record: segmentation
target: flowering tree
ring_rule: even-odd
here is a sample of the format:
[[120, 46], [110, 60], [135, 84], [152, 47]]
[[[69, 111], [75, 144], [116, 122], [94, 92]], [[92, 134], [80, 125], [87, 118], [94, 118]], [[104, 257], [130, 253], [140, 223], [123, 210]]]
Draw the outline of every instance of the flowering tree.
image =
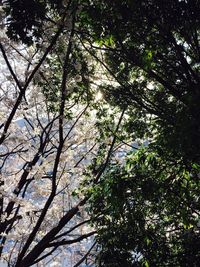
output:
[[[1, 171], [0, 188], [0, 257], [11, 266], [30, 266], [36, 264], [47, 266], [48, 262], [53, 262], [59, 266], [63, 261], [69, 265], [79, 266], [86, 258], [94, 246], [93, 238], [87, 244], [83, 241], [95, 235], [95, 230], [88, 226], [89, 218], [83, 207], [87, 200], [81, 193], [75, 195], [75, 190], [85, 176], [86, 170], [96, 183], [104, 171], [117, 142], [116, 132], [119, 128], [124, 113], [115, 117], [105, 137], [99, 129], [101, 119], [97, 120], [96, 112], [93, 107], [98, 110], [99, 119], [109, 107], [99, 101], [102, 95], [97, 92], [98, 80], [97, 75], [102, 75], [103, 70], [94, 65], [94, 58], [92, 61], [87, 51], [83, 49], [82, 43], [76, 33], [76, 20], [80, 9], [71, 1], [66, 1], [63, 5], [62, 13], [51, 15], [51, 7], [49, 11], [50, 17], [46, 17], [45, 31], [42, 36], [36, 34], [36, 25], [18, 28], [18, 32], [15, 36], [9, 27], [8, 34], [13, 38], [23, 40], [24, 44], [13, 42], [2, 33], [0, 46], [2, 67], [0, 95], [1, 99], [1, 110], [0, 165]], [[12, 1], [5, 1], [6, 8], [12, 13]], [[77, 243], [79, 247], [74, 247], [73, 252], [67, 247]], [[117, 112], [114, 108], [110, 113], [110, 116]], [[89, 172], [87, 166], [93, 162]], [[31, 29], [35, 30], [34, 34], [30, 34]], [[40, 11], [35, 6], [35, 11]], [[17, 14], [13, 11], [13, 17]], [[41, 18], [44, 13], [40, 13]], [[11, 20], [9, 25], [13, 25]]]

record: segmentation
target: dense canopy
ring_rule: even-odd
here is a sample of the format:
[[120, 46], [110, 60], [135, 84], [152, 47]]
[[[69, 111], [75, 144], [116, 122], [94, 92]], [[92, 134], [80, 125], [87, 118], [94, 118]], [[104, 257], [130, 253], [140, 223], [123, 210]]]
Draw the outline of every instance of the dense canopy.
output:
[[[13, 266], [30, 266], [48, 256], [61, 246], [81, 241], [88, 237], [95, 235], [93, 239], [88, 241], [91, 247], [74, 266], [78, 266], [92, 257], [96, 266], [147, 266], [200, 266], [200, 206], [199, 202], [200, 152], [200, 0], [194, 0], [131, 0], [117, 1], [68, 0], [58, 1], [44, 0], [18, 1], [6, 0], [3, 3], [2, 19], [9, 39], [1, 38], [1, 52], [17, 89], [17, 98], [9, 117], [2, 124], [2, 136], [0, 140], [3, 148], [12, 146], [6, 138], [14, 117], [21, 108], [21, 103], [27, 101], [27, 91], [33, 88], [41, 94], [46, 105], [46, 113], [37, 113], [38, 101], [33, 104], [37, 114], [32, 120], [41, 127], [40, 144], [34, 158], [24, 163], [24, 172], [18, 179], [17, 189], [13, 191], [16, 196], [25, 199], [31, 197], [32, 191], [26, 191], [30, 184], [34, 184], [36, 179], [33, 174], [30, 178], [25, 166], [31, 168], [40, 163], [40, 156], [48, 158], [55, 150], [55, 155], [49, 164], [54, 167], [51, 175], [47, 172], [41, 177], [48, 176], [52, 188], [41, 209], [36, 211], [35, 225], [25, 240], [20, 241], [20, 246], [16, 244], [19, 254], [13, 258], [12, 253], [5, 259]], [[24, 218], [13, 201], [2, 201], [1, 213], [9, 218], [1, 225], [3, 234], [15, 231], [14, 222], [20, 223]], [[19, 54], [23, 45], [29, 52], [26, 72], [22, 73], [15, 73], [7, 58], [9, 41]], [[53, 229], [48, 224], [46, 215], [56, 199], [56, 206], [72, 203], [72, 209], [64, 210]], [[72, 240], [68, 234], [83, 223], [88, 223], [89, 231]], [[10, 150], [3, 154], [2, 169], [6, 180], [6, 171], [4, 170]], [[58, 199], [62, 190], [64, 196], [68, 191], [72, 200], [60, 203], [62, 196]], [[79, 208], [87, 214], [85, 221], [75, 219], [79, 214]], [[69, 147], [80, 148], [72, 157], [68, 152]], [[66, 231], [68, 222], [72, 222], [76, 224]], [[58, 187], [59, 181], [63, 181], [63, 189]], [[6, 243], [5, 235], [2, 235], [2, 244]], [[70, 182], [63, 177], [70, 174]], [[22, 75], [25, 84], [18, 80]], [[10, 249], [9, 245], [4, 250], [4, 254]], [[81, 161], [81, 170], [76, 172]], [[64, 129], [70, 126], [69, 133]], [[42, 114], [46, 121], [38, 116]], [[44, 232], [39, 236], [40, 229]], [[41, 228], [46, 223], [46, 229]]]

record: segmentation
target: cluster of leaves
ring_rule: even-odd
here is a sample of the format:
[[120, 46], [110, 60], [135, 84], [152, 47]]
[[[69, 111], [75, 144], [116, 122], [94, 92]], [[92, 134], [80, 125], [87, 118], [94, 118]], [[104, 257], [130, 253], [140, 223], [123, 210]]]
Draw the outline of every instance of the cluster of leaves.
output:
[[200, 243], [199, 234], [199, 181], [198, 174], [200, 166], [195, 165], [189, 170], [181, 162], [178, 164], [172, 160], [170, 163], [164, 160], [148, 148], [145, 148], [136, 153], [132, 151], [127, 157], [126, 163], [122, 166], [114, 164], [110, 166], [106, 173], [100, 180], [98, 184], [91, 187], [88, 192], [90, 199], [90, 212], [94, 223], [98, 230], [98, 240], [102, 247], [101, 251], [97, 260], [99, 266], [119, 266], [198, 266], [200, 261], [200, 256], [198, 248]]
[[[117, 105], [126, 105], [130, 106], [134, 109], [144, 110], [147, 114], [154, 114], [158, 119], [155, 124], [155, 127], [160, 130], [157, 134], [160, 140], [166, 140], [163, 144], [173, 156], [178, 158], [184, 156], [186, 160], [190, 159], [195, 160], [199, 160], [199, 135], [200, 131], [199, 126], [199, 120], [200, 116], [197, 101], [200, 97], [199, 92], [199, 61], [200, 57], [199, 50], [199, 27], [200, 23], [198, 14], [200, 6], [199, 1], [158, 1], [102, 1], [101, 5], [93, 3], [89, 9], [90, 18], [92, 21], [92, 28], [89, 33], [98, 41], [103, 42], [105, 51], [106, 63], [111, 73], [121, 86], [105, 88], [105, 95], [107, 95], [107, 99], [113, 99]], [[108, 39], [108, 36], [112, 37], [113, 43], [112, 47], [104, 41]], [[179, 145], [174, 146], [174, 143]]]
[[[82, 50], [77, 40], [72, 44], [74, 45], [70, 60], [67, 67], [67, 72], [68, 80], [66, 85], [67, 87], [65, 98], [65, 100], [69, 100], [69, 102], [74, 104], [81, 103], [89, 103], [93, 98], [90, 86], [90, 80], [94, 70], [88, 68], [87, 63], [87, 57]], [[65, 58], [66, 45], [64, 42], [60, 42], [58, 46], [54, 50], [47, 58], [43, 68], [33, 82], [37, 85], [41, 87], [47, 101], [49, 111], [53, 112], [58, 111], [59, 107], [60, 97], [60, 88], [62, 81], [63, 61], [64, 56]], [[68, 115], [70, 116], [70, 112]]]
[[46, 0], [42, 1], [32, 0], [27, 1], [15, 0], [4, 0], [3, 3], [3, 7], [7, 17], [6, 20], [8, 26], [7, 31], [8, 36], [16, 41], [21, 41], [26, 44], [31, 45], [34, 41], [38, 40], [42, 37], [44, 21], [47, 21], [48, 19], [46, 15], [50, 10], [54, 10], [54, 12], [60, 11], [63, 7], [63, 1], [58, 1], [60, 0], [55, 1], [51, 0], [46, 1]]

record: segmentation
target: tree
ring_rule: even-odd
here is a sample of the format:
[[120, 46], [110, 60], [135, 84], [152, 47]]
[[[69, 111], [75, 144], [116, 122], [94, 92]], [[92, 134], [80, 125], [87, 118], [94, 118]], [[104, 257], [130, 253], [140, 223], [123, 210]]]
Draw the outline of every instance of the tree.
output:
[[127, 156], [126, 164], [120, 165], [116, 163], [109, 167], [106, 172], [97, 185], [93, 185], [88, 191], [90, 198], [90, 213], [93, 218], [93, 222], [97, 230], [97, 241], [102, 245], [97, 261], [97, 266], [140, 266], [198, 266], [200, 261], [199, 248], [199, 206], [198, 202], [199, 190], [199, 166], [193, 165], [192, 169], [188, 171], [187, 167], [180, 164], [173, 160], [167, 161], [149, 149], [144, 149], [137, 152], [131, 153]]
[[[64, 258], [65, 252], [68, 258], [71, 251], [60, 251], [60, 246], [73, 244], [93, 235], [94, 231], [88, 227], [84, 232], [82, 227], [88, 219], [81, 210], [84, 201], [73, 198], [72, 193], [78, 184], [86, 163], [82, 163], [92, 157], [90, 153], [95, 141], [93, 137], [95, 133], [94, 123], [85, 115], [89, 108], [87, 104], [80, 106], [72, 101], [64, 105], [65, 98], [62, 94], [66, 91], [66, 80], [68, 75], [68, 81], [72, 79], [66, 71], [66, 65], [69, 61], [71, 38], [64, 48], [65, 59], [61, 61], [57, 87], [58, 89], [56, 108], [50, 111], [49, 100], [44, 94], [42, 86], [46, 85], [46, 79], [50, 79], [44, 70], [45, 66], [41, 66], [45, 58], [50, 56], [50, 47], [46, 48], [43, 56], [33, 48], [29, 49], [11, 44], [15, 46], [16, 53], [5, 42], [1, 49], [5, 61], [6, 61], [4, 82], [1, 89], [2, 107], [1, 167], [1, 257], [8, 262], [9, 266], [29, 266], [42, 260], [46, 264], [45, 258], [52, 254], [48, 261], [53, 259], [57, 253], [52, 253], [57, 249]], [[34, 82], [34, 74], [37, 70], [40, 78], [40, 87], [37, 78]], [[75, 257], [74, 265], [84, 253], [84, 249], [81, 255]], [[48, 86], [55, 86], [50, 80]], [[71, 111], [73, 117], [68, 116]], [[21, 52], [21, 57], [16, 54]]]
[[[198, 266], [200, 261], [199, 250], [194, 248], [199, 245], [199, 208], [198, 204], [200, 131], [199, 94], [200, 79], [199, 70], [200, 49], [199, 44], [199, 1], [101, 1], [101, 4], [93, 2], [89, 9], [88, 23], [92, 26], [85, 36], [92, 49], [105, 51], [103, 60], [98, 57], [98, 53], [91, 52], [104, 66], [119, 84], [105, 86], [102, 90], [111, 104], [126, 108], [129, 118], [127, 124], [127, 130], [130, 136], [148, 140], [149, 147], [138, 153], [129, 156], [133, 157], [131, 171], [123, 165], [116, 164], [109, 166], [106, 174], [102, 177], [97, 185], [88, 190], [91, 203], [91, 215], [94, 216], [93, 221], [98, 230], [98, 240], [101, 247], [98, 265], [103, 266], [153, 266]], [[131, 162], [128, 157], [126, 163], [127, 167]]]
[[[82, 195], [74, 197], [74, 192], [84, 177], [87, 166], [97, 154], [102, 145], [106, 161], [101, 162], [102, 168], [91, 174], [100, 177], [107, 163], [116, 140], [112, 132], [105, 137], [113, 142], [97, 141], [101, 139], [96, 123], [95, 112], [92, 111], [93, 106], [98, 107], [95, 97], [96, 89], [91, 80], [94, 70], [93, 65], [89, 70], [88, 55], [82, 48], [81, 44], [75, 32], [77, 26], [78, 8], [76, 1], [65, 1], [62, 6], [54, 5], [55, 1], [30, 1], [28, 6], [26, 1], [4, 1], [5, 10], [10, 17], [5, 18], [9, 39], [5, 35], [1, 35], [1, 60], [3, 67], [1, 81], [1, 135], [0, 139], [1, 149], [1, 175], [0, 222], [1, 246], [0, 251], [1, 259], [5, 260], [9, 266], [30, 266], [39, 262], [45, 266], [51, 261], [58, 264], [64, 259], [66, 264], [78, 266], [85, 260], [94, 246], [94, 240], [80, 244], [76, 248], [80, 253], [72, 252], [68, 247], [92, 237], [96, 231], [86, 224], [90, 219], [82, 208], [87, 199]], [[74, 258], [73, 262], [69, 262], [71, 253]], [[118, 122], [113, 121], [111, 126], [115, 127]], [[61, 259], [55, 259], [58, 253]]]
[[[156, 124], [159, 129], [156, 133], [158, 136], [164, 135], [162, 142], [166, 139], [167, 147], [175, 148], [172, 155], [180, 157], [185, 156], [186, 160], [190, 158], [197, 161], [199, 160], [199, 145], [197, 140], [199, 140], [199, 111], [198, 107], [199, 91], [199, 8], [199, 1], [168, 1], [166, 4], [161, 1], [141, 1], [138, 3], [131, 1], [109, 1], [109, 3], [102, 1], [101, 5], [94, 5], [90, 7], [90, 20], [93, 27], [90, 33], [94, 39], [105, 52], [105, 63], [111, 73], [116, 79], [121, 86], [108, 87], [105, 91], [109, 98], [113, 98], [116, 104], [127, 105], [144, 113], [144, 118], [146, 114], [151, 114], [153, 119], [157, 119]], [[88, 40], [94, 47], [94, 45], [88, 36]], [[180, 146], [173, 146], [176, 141]], [[135, 131], [138, 126], [133, 126]]]

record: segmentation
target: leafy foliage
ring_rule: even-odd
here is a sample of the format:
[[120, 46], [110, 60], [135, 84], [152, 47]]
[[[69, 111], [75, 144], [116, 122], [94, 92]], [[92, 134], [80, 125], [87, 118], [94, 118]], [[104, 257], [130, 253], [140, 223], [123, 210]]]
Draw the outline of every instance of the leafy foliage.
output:
[[3, 7], [5, 12], [7, 16], [7, 33], [10, 38], [16, 41], [21, 41], [26, 44], [31, 45], [35, 41], [39, 41], [42, 37], [44, 28], [43, 27], [45, 23], [44, 22], [49, 20], [47, 13], [53, 12], [58, 15], [64, 7], [63, 1], [56, 0], [45, 0], [41, 1], [33, 0], [26, 1], [16, 0], [4, 0], [3, 3]]
[[[199, 50], [199, 11], [200, 6], [199, 1], [180, 1], [102, 1], [101, 5], [93, 3], [89, 9], [90, 18], [92, 21], [92, 28], [90, 32], [98, 42], [101, 41], [105, 49], [105, 60], [110, 72], [118, 82], [119, 86], [105, 88], [104, 92], [108, 99], [116, 100], [113, 102], [118, 105], [127, 105], [133, 109], [145, 112], [143, 117], [145, 121], [146, 114], [153, 114], [156, 120], [153, 125], [156, 132], [158, 142], [162, 143], [163, 147], [168, 150], [172, 157], [184, 157], [186, 161], [191, 160], [195, 160], [199, 161], [199, 132], [200, 134], [199, 123], [200, 116], [197, 102], [200, 98], [199, 91], [199, 61], [200, 57]], [[110, 36], [115, 44], [111, 47], [103, 41]], [[152, 120], [149, 125], [152, 126]]]
[[198, 225], [199, 221], [199, 181], [198, 174], [200, 166], [195, 166], [189, 171], [184, 164], [172, 161], [168, 163], [160, 157], [155, 152], [148, 149], [142, 149], [136, 153], [134, 151], [128, 155], [124, 166], [120, 166], [115, 164], [109, 168], [97, 185], [93, 185], [89, 191], [90, 199], [90, 213], [93, 218], [93, 221], [98, 230], [98, 240], [102, 248], [97, 261], [99, 266], [118, 266], [159, 266], [198, 266], [200, 261], [200, 256], [198, 247], [200, 242]]
[[[88, 29], [90, 34], [104, 52], [104, 65], [119, 85], [108, 85], [102, 89], [107, 100], [111, 105], [125, 107], [129, 116], [126, 129], [130, 136], [149, 140], [150, 147], [127, 159], [125, 166], [114, 165], [109, 167], [106, 173], [100, 181], [89, 190], [91, 214], [99, 233], [98, 240], [101, 246], [98, 264], [101, 266], [199, 266], [199, 230], [197, 226], [199, 213], [198, 198], [199, 177], [200, 149], [200, 114], [198, 104], [200, 99], [199, 88], [200, 84], [199, 67], [199, 36], [200, 30], [199, 11], [200, 5], [199, 1], [178, 1], [102, 1], [101, 5], [93, 2], [88, 9], [90, 16], [89, 24], [93, 25]], [[105, 41], [110, 37], [113, 41], [112, 46]]]
[[[86, 195], [90, 215], [98, 233], [97, 240], [100, 247], [96, 265], [106, 266], [200, 266], [199, 244], [199, 211], [200, 117], [199, 105], [200, 99], [200, 63], [199, 35], [200, 31], [200, 0], [171, 0], [167, 1], [155, 0], [127, 0], [93, 1], [89, 0], [79, 1], [27, 1], [16, 1], [6, 0], [3, 5], [7, 15], [7, 32], [10, 38], [29, 45], [36, 43], [39, 51], [47, 51], [46, 66], [50, 72], [46, 74], [46, 81], [40, 72], [40, 79], [35, 79], [35, 84], [40, 87], [47, 100], [48, 112], [60, 112], [60, 138], [62, 139], [62, 121], [64, 114], [68, 119], [71, 115], [67, 104], [72, 102], [90, 105], [98, 119], [95, 125], [99, 131], [99, 136], [95, 139], [98, 144], [98, 149], [89, 169], [81, 193]], [[130, 141], [129, 147], [136, 138], [149, 146], [141, 149], [137, 153], [133, 151], [124, 159], [117, 161], [113, 156], [113, 141]], [[120, 109], [126, 114], [121, 127], [115, 128]], [[55, 49], [46, 49], [49, 43], [49, 36], [60, 36], [55, 41]], [[94, 100], [98, 87], [106, 100], [98, 103]], [[100, 83], [95, 84], [94, 72], [101, 66], [99, 74]], [[63, 60], [67, 47], [70, 47], [67, 64]], [[62, 100], [58, 93], [62, 91]], [[107, 82], [103, 81], [106, 76]]]

